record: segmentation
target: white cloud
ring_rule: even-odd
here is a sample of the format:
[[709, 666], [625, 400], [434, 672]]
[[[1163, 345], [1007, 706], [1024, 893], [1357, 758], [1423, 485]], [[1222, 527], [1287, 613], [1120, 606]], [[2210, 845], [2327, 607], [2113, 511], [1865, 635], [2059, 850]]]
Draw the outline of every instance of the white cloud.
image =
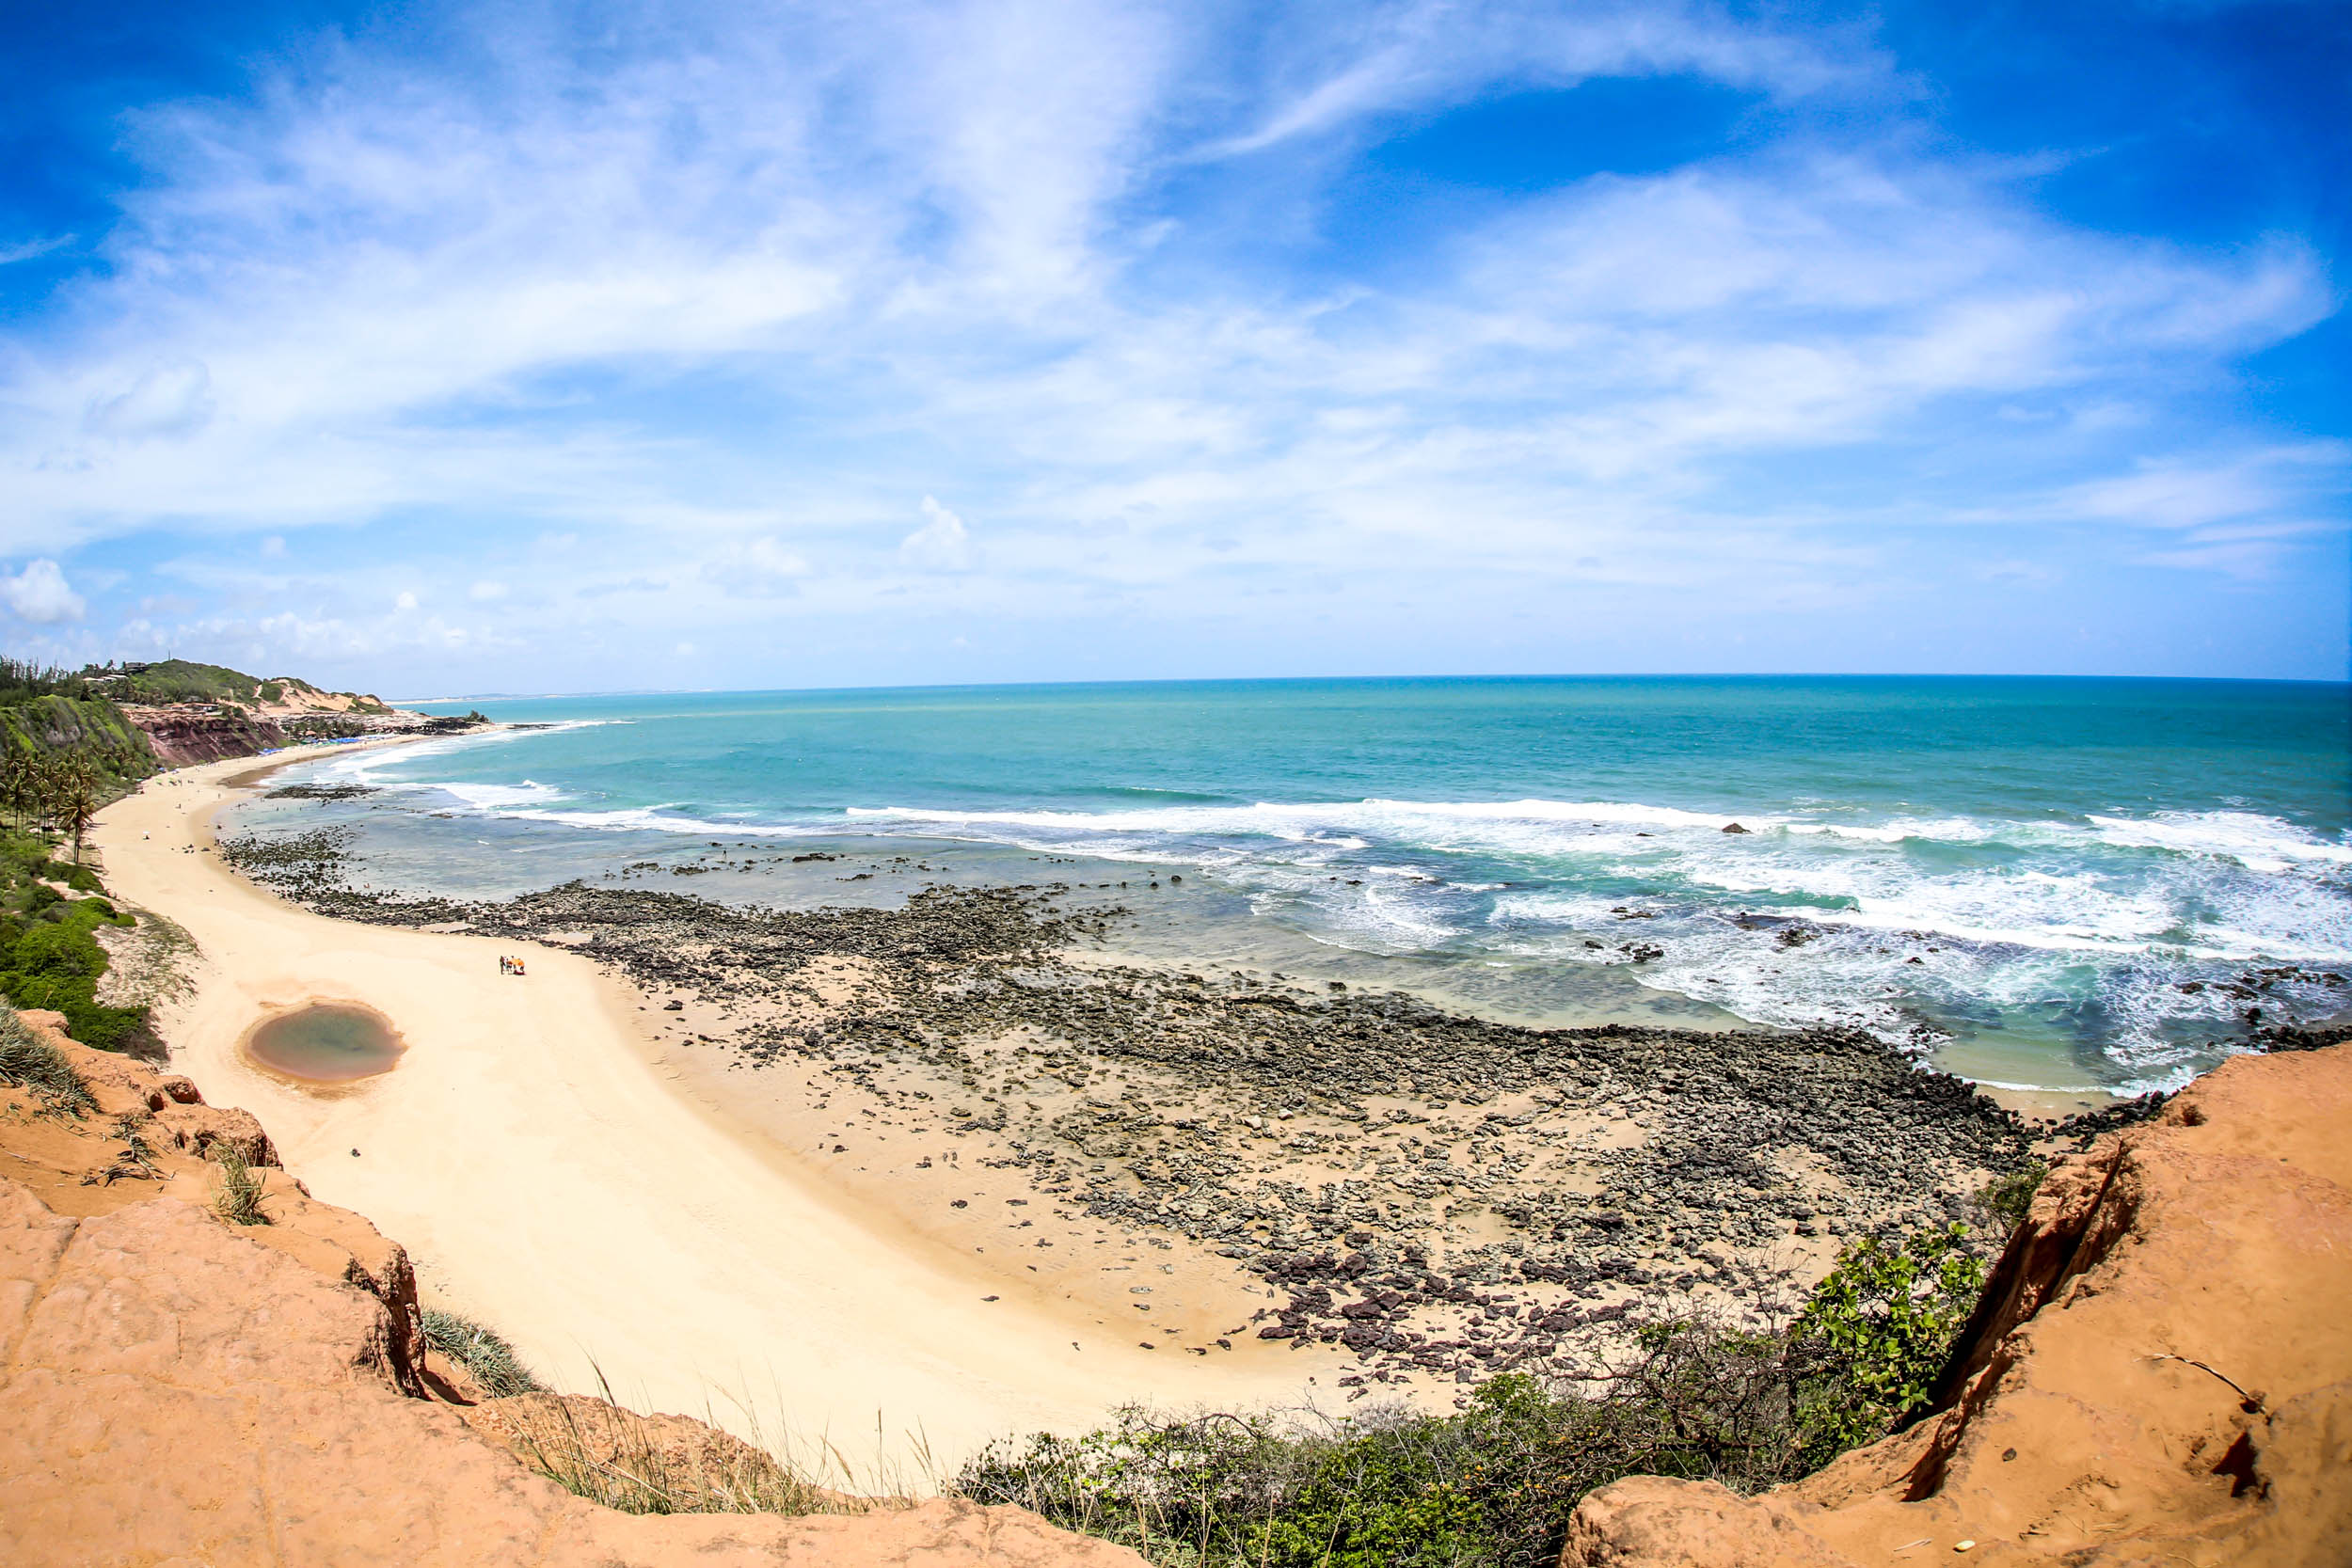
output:
[[492, 579], [481, 579], [474, 582], [469, 590], [469, 597], [477, 602], [487, 603], [504, 599], [510, 591], [505, 583]]
[[397, 596], [395, 602], [395, 610], [402, 612], [412, 611], [418, 609], [419, 601], [416, 594], [409, 591], [403, 591]]
[[19, 619], [38, 626], [82, 620], [86, 610], [85, 600], [72, 589], [56, 562], [47, 559], [36, 559], [14, 576], [0, 574], [0, 597]]
[[1628, 4], [1561, 8], [1504, 3], [1473, 8], [1434, 0], [1410, 0], [1405, 4], [1363, 4], [1348, 24], [1314, 40], [1323, 46], [1278, 61], [1277, 82], [1258, 123], [1240, 134], [1213, 140], [1194, 156], [1225, 157], [1256, 152], [1291, 139], [1361, 127], [1370, 116], [1458, 100], [1480, 87], [1560, 88], [1597, 76], [1691, 74], [1793, 98], [1835, 87], [1887, 93], [1897, 86], [1884, 59], [1848, 38], [1824, 48], [1791, 34], [1745, 25], [1710, 8]]
[[804, 557], [785, 547], [773, 538], [762, 537], [752, 540], [744, 550], [745, 564], [754, 571], [768, 577], [780, 578], [804, 577], [813, 569]]
[[2153, 551], [2138, 558], [2141, 563], [2194, 572], [2212, 573], [2242, 582], [2260, 582], [2279, 576], [2290, 553], [2280, 540], [2241, 540], [2185, 545], [2180, 548]]
[[[762, 598], [797, 594], [815, 571], [807, 557], [772, 535], [762, 534], [737, 542], [723, 543], [701, 562], [698, 574], [700, 580], [728, 597]], [[672, 585], [660, 579], [643, 578], [617, 583], [603, 581], [586, 585], [576, 591], [588, 598], [624, 592], [660, 591]]]
[[2170, 455], [2138, 460], [2129, 473], [2096, 480], [2069, 489], [2058, 499], [2058, 509], [2074, 515], [2156, 529], [2195, 529], [2249, 517], [2296, 512], [2328, 494], [2340, 499], [2352, 469], [2352, 442], [2315, 441], [2243, 452], [2224, 457]]
[[903, 539], [898, 550], [899, 561], [925, 570], [943, 572], [967, 571], [973, 563], [974, 552], [966, 528], [960, 517], [927, 494], [920, 504], [928, 522]]
[[92, 400], [87, 412], [85, 427], [95, 434], [129, 439], [190, 436], [211, 421], [215, 409], [209, 369], [201, 361], [187, 359], [150, 367], [124, 390]]

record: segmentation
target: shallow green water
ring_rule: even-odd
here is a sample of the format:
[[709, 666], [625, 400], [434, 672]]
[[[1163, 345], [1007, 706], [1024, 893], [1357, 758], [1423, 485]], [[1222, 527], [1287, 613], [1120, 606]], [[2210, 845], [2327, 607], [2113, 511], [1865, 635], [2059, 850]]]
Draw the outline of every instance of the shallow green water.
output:
[[342, 1084], [385, 1073], [396, 1065], [405, 1049], [383, 1018], [368, 1008], [340, 1004], [318, 1004], [275, 1019], [257, 1028], [245, 1044], [247, 1055], [259, 1065], [287, 1076], [312, 1083]]

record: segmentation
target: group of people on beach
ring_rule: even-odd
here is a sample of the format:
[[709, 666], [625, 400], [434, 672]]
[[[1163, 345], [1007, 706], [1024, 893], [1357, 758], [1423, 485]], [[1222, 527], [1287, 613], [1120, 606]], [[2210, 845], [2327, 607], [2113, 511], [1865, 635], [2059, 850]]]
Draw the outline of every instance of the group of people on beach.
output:
[[501, 973], [519, 976], [526, 973], [521, 959], [502, 956], [499, 959]]

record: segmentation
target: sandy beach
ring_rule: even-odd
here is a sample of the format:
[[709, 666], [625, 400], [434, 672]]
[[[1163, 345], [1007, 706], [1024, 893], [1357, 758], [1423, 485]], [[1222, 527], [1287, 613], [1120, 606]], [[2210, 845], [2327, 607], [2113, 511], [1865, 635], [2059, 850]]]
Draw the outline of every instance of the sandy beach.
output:
[[[1073, 1321], [1074, 1343], [1124, 1323], [1152, 1355], [1199, 1368], [1185, 1388], [1221, 1401], [1230, 1370], [1287, 1360], [1327, 1405], [1401, 1397], [1443, 1410], [1481, 1381], [1511, 1369], [1581, 1375], [1621, 1347], [1628, 1318], [1670, 1298], [1767, 1318], [1820, 1277], [1850, 1235], [1972, 1218], [1976, 1193], [2024, 1157], [2034, 1132], [1968, 1087], [1861, 1031], [1519, 1023], [1403, 991], [1231, 963], [1130, 962], [1120, 948], [1144, 917], [1180, 952], [1182, 931], [1137, 911], [1178, 884], [1034, 855], [950, 884], [924, 853], [843, 839], [823, 849], [718, 837], [550, 867], [501, 896], [439, 891], [432, 860], [376, 860], [367, 840], [402, 815], [376, 788], [338, 774], [264, 788], [254, 811], [222, 815], [217, 859], [251, 890], [344, 926], [468, 936], [476, 955], [526, 949], [591, 961], [617, 989], [612, 1008], [706, 1126], [908, 1255], [945, 1258], [987, 1295], [1036, 1304]], [[501, 847], [460, 827], [437, 851], [490, 858], [489, 880], [514, 888]]]
[[[561, 948], [333, 921], [287, 905], [223, 868], [209, 845], [211, 816], [267, 768], [307, 758], [299, 752], [258, 768], [249, 758], [168, 773], [105, 811], [92, 837], [118, 896], [183, 925], [201, 950], [193, 988], [163, 1011], [160, 1033], [211, 1101], [251, 1109], [275, 1136], [288, 1168], [320, 1198], [361, 1212], [411, 1251], [427, 1298], [494, 1325], [560, 1386], [592, 1389], [600, 1374], [625, 1402], [698, 1415], [807, 1456], [827, 1446], [852, 1481], [914, 1483], [1006, 1433], [1084, 1429], [1120, 1402], [1278, 1404], [1329, 1391], [1339, 1361], [1329, 1350], [1241, 1338], [1215, 1356], [1184, 1354], [1182, 1341], [1239, 1325], [1249, 1314], [1240, 1282], [1198, 1281], [1174, 1338], [1147, 1349], [1136, 1323], [1109, 1315], [1107, 1291], [963, 1249], [964, 1238], [920, 1233], [825, 1182], [792, 1150], [687, 1091], [637, 992]], [[360, 1004], [389, 1018], [407, 1049], [395, 1071], [329, 1094], [268, 1076], [243, 1057], [239, 1041], [262, 1021], [315, 1000]], [[502, 953], [526, 958], [526, 977], [501, 972]]]

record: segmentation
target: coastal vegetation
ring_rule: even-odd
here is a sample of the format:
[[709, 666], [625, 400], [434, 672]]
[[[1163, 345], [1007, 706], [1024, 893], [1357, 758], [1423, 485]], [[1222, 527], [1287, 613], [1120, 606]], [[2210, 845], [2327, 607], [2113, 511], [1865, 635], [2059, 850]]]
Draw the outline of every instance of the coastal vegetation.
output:
[[757, 1446], [679, 1418], [644, 1417], [619, 1404], [600, 1378], [598, 1398], [563, 1397], [542, 1392], [512, 1398], [502, 1403], [498, 1418], [510, 1449], [530, 1467], [580, 1497], [633, 1514], [764, 1513], [783, 1515], [868, 1512], [876, 1502], [828, 1491]]
[[29, 1089], [47, 1110], [78, 1118], [97, 1111], [97, 1101], [83, 1080], [57, 1048], [35, 1036], [11, 1008], [0, 1006], [0, 1083]]
[[[1312, 1410], [1168, 1414], [1134, 1406], [1080, 1437], [1045, 1433], [997, 1442], [945, 1481], [944, 1490], [983, 1504], [1022, 1506], [1066, 1528], [1129, 1546], [1159, 1568], [1541, 1568], [1557, 1561], [1570, 1511], [1592, 1489], [1632, 1474], [1709, 1480], [1746, 1495], [1799, 1479], [1919, 1416], [1983, 1287], [1984, 1260], [1969, 1230], [1955, 1225], [1857, 1240], [1794, 1313], [1762, 1303], [1740, 1315], [1658, 1291], [1611, 1352], [1584, 1369], [1505, 1372], [1475, 1385], [1444, 1415], [1392, 1402], [1338, 1417]], [[536, 1472], [595, 1502], [633, 1513], [837, 1512], [878, 1506], [825, 1490], [762, 1449], [719, 1435], [692, 1443], [612, 1400], [550, 1395], [497, 1332], [449, 1311], [424, 1311], [424, 1338], [496, 1402], [500, 1437]]]
[[242, 1226], [268, 1225], [273, 1221], [262, 1206], [265, 1191], [262, 1179], [255, 1175], [241, 1151], [232, 1141], [224, 1139], [213, 1144], [210, 1157], [217, 1164], [212, 1201], [214, 1212], [228, 1223]]
[[102, 927], [131, 927], [136, 917], [116, 910], [92, 868], [52, 859], [53, 846], [27, 832], [0, 832], [0, 990], [14, 1006], [55, 1009], [65, 1015], [69, 1033], [80, 1042], [103, 1050], [143, 1052], [152, 1048], [146, 1007], [102, 1004], [95, 993], [110, 959], [94, 934]]
[[542, 1386], [512, 1345], [492, 1329], [453, 1312], [428, 1307], [421, 1312], [421, 1329], [427, 1344], [463, 1370], [485, 1392], [497, 1399], [542, 1390]]
[[76, 795], [88, 798], [90, 810], [123, 792], [134, 781], [156, 770], [156, 760], [145, 736], [100, 688], [84, 676], [18, 659], [0, 657], [0, 790], [11, 817], [20, 821], [31, 811], [52, 812], [59, 799]]
[[78, 677], [87, 689], [100, 691], [119, 702], [147, 705], [202, 704], [238, 707], [282, 704], [293, 692], [345, 700], [353, 713], [389, 715], [393, 709], [373, 697], [357, 693], [327, 693], [292, 675], [259, 678], [227, 667], [176, 658], [145, 664], [96, 667]]
[[853, 1500], [827, 1491], [761, 1448], [680, 1418], [644, 1417], [622, 1406], [598, 1374], [600, 1399], [560, 1396], [549, 1392], [503, 1337], [484, 1324], [445, 1309], [424, 1308], [420, 1317], [425, 1343], [460, 1370], [498, 1407], [492, 1419], [502, 1441], [534, 1471], [589, 1500], [629, 1513], [771, 1513], [792, 1515], [844, 1510]]
[[1545, 1568], [1558, 1560], [1569, 1511], [1590, 1489], [1635, 1473], [1715, 1481], [1744, 1494], [1797, 1479], [1892, 1431], [1921, 1410], [1983, 1283], [1983, 1264], [1961, 1226], [1854, 1242], [1799, 1312], [1782, 1325], [1742, 1326], [1692, 1308], [1689, 1298], [1654, 1295], [1617, 1353], [1578, 1377], [1506, 1372], [1476, 1386], [1454, 1414], [1431, 1416], [1396, 1403], [1342, 1417], [1215, 1412], [1172, 1418], [1130, 1408], [1110, 1424], [1074, 1439], [1047, 1434], [995, 1445], [961, 1472], [954, 1489], [981, 1502], [1020, 1504], [1067, 1528], [1130, 1545], [1160, 1568]]
[[2048, 1168], [2045, 1161], [2038, 1156], [2030, 1156], [2017, 1166], [1987, 1185], [1979, 1194], [1979, 1204], [2005, 1236], [2024, 1223], [2034, 1195]]

